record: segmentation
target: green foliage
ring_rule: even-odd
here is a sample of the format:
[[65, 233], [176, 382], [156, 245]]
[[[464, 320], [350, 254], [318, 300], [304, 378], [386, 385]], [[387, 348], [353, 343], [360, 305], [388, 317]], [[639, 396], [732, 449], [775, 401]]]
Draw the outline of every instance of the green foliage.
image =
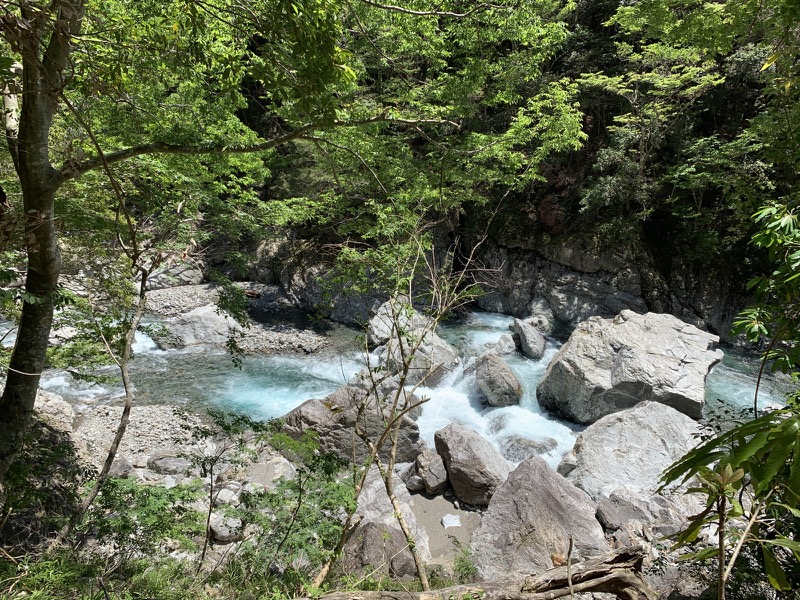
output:
[[800, 342], [797, 338], [797, 333], [800, 329], [800, 312], [797, 305], [800, 300], [800, 223], [795, 207], [776, 202], [760, 209], [754, 216], [761, 229], [753, 236], [753, 245], [766, 251], [773, 267], [772, 273], [751, 280], [747, 285], [754, 293], [758, 305], [743, 312], [735, 324], [735, 331], [743, 333], [753, 342], [764, 340], [771, 341], [765, 355], [765, 360], [773, 361], [774, 367], [786, 373], [800, 365]]
[[657, 196], [663, 171], [656, 162], [656, 157], [669, 148], [674, 148], [671, 137], [687, 117], [694, 103], [723, 81], [714, 64], [695, 49], [675, 47], [661, 42], [633, 45], [620, 41], [617, 45], [617, 55], [623, 67], [621, 75], [608, 75], [601, 72], [584, 75], [580, 82], [586, 93], [613, 95], [620, 104], [620, 111], [607, 128], [610, 144], [598, 152], [595, 166], [596, 178], [582, 194], [581, 209], [592, 214], [622, 215], [641, 220], [648, 218], [657, 207]]
[[[690, 525], [678, 536], [678, 545], [694, 542], [702, 526], [710, 522], [719, 526], [719, 542], [717, 548], [706, 548], [690, 557], [701, 559], [718, 556], [720, 578], [720, 597], [724, 598], [724, 586], [743, 543], [760, 547], [762, 565], [769, 583], [778, 590], [791, 590], [800, 571], [800, 544], [797, 539], [800, 498], [800, 404], [797, 392], [789, 397], [786, 408], [769, 412], [718, 435], [684, 456], [663, 474], [664, 485], [699, 477], [702, 485], [689, 491], [698, 491], [707, 497], [706, 510], [690, 519]], [[769, 341], [763, 358], [784, 371], [797, 370], [800, 364], [797, 303], [800, 298], [797, 263], [800, 259], [800, 232], [794, 212], [785, 205], [774, 203], [760, 210], [753, 216], [760, 228], [753, 238], [753, 245], [767, 250], [773, 266], [771, 274], [753, 280], [750, 285], [756, 292], [756, 306], [743, 312], [736, 324], [738, 331], [745, 333], [752, 342]], [[735, 535], [740, 543], [725, 563], [729, 536]], [[728, 528], [728, 523], [740, 517], [746, 518], [748, 525], [742, 530]], [[741, 499], [746, 490], [749, 507], [744, 510]], [[753, 404], [758, 408], [757, 395]]]
[[478, 577], [477, 569], [474, 562], [469, 546], [465, 546], [453, 536], [449, 536], [454, 546], [456, 553], [453, 563], [453, 573], [456, 583], [463, 584], [474, 583]]
[[223, 575], [232, 585], [241, 580], [250, 582], [251, 589], [264, 593], [270, 590], [280, 589], [288, 594], [309, 584], [318, 570], [331, 556], [340, 536], [344, 517], [354, 506], [352, 483], [329, 472], [332, 457], [328, 456], [300, 469], [292, 480], [281, 480], [274, 490], [242, 494], [241, 505], [227, 513], [242, 519], [243, 526], [253, 532], [244, 541], [238, 552], [224, 567]]
[[200, 495], [196, 486], [179, 485], [169, 489], [161, 486], [147, 486], [128, 479], [108, 478], [95, 502], [87, 514], [81, 527], [82, 531], [88, 532], [113, 545], [115, 556], [125, 561], [137, 556], [155, 555], [166, 538], [176, 539], [191, 548], [194, 539], [203, 531], [201, 513], [187, 506]]

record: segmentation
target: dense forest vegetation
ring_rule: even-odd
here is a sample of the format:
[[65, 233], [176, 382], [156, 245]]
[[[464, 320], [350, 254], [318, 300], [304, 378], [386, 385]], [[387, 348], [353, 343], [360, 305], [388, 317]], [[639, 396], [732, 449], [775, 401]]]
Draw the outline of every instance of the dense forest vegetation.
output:
[[[15, 348], [0, 350], [4, 389], [0, 405], [0, 503], [6, 520], [27, 474], [43, 467], [23, 452], [41, 372], [48, 365], [88, 368], [114, 354], [124, 367], [140, 319], [147, 278], [162, 265], [201, 259], [219, 280], [245, 277], [258, 242], [290, 236], [311, 240], [328, 254], [335, 291], [389, 293], [415, 275], [396, 268], [434, 247], [452, 253], [443, 265], [462, 265], [484, 237], [523, 247], [581, 238], [600, 250], [611, 247], [653, 267], [648, 308], [665, 313], [675, 309], [668, 293], [656, 294], [673, 277], [710, 278], [755, 304], [736, 325], [787, 372], [798, 364], [800, 236], [797, 220], [800, 113], [798, 69], [800, 6], [791, 0], [694, 2], [676, 0], [471, 2], [415, 0], [398, 5], [362, 0], [4, 0], [1, 7], [0, 70], [7, 149], [0, 154], [0, 300], [3, 314], [18, 320]], [[669, 475], [673, 479], [711, 467], [731, 449], [706, 487], [711, 509], [698, 518], [697, 528], [712, 517], [742, 514], [735, 495], [745, 483], [756, 488], [758, 512], [750, 527], [769, 519], [787, 524], [754, 563], [778, 589], [790, 590], [798, 580], [796, 526], [800, 476], [798, 414], [793, 409], [710, 443]], [[135, 574], [118, 597], [198, 597], [221, 578], [220, 594], [252, 585], [252, 595], [307, 593], [308, 577], [291, 580], [257, 570], [258, 562], [302, 546], [302, 530], [242, 557], [212, 577], [174, 565], [147, 572], [133, 560], [149, 553], [156, 536], [185, 536], [203, 525], [166, 511], [172, 490], [143, 492], [115, 482], [101, 497], [106, 513], [116, 515], [135, 498], [144, 516], [163, 512], [133, 546], [130, 521], [72, 524], [80, 532], [107, 527], [121, 549], [114, 570]], [[24, 557], [5, 555], [0, 597], [17, 598], [14, 586], [34, 597], [110, 597], [94, 565], [81, 565], [69, 551], [37, 549]], [[303, 447], [308, 480], [286, 484], [285, 498], [313, 494], [334, 499], [346, 497], [331, 465]], [[54, 317], [83, 329], [68, 350], [48, 347]], [[60, 284], [64, 276], [81, 272], [93, 287], [80, 298]], [[65, 473], [75, 495], [89, 474]], [[325, 530], [326, 552], [334, 552], [337, 532]], [[181, 576], [186, 584], [170, 591], [169, 580]], [[280, 505], [278, 495], [262, 501]]]

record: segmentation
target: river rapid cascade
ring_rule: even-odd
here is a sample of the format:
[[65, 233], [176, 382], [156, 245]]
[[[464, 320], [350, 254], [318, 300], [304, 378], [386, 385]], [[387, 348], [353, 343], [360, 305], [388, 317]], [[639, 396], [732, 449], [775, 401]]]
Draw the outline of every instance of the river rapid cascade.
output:
[[[310, 398], [323, 398], [346, 383], [367, 364], [359, 330], [332, 326], [324, 333], [329, 344], [308, 354], [291, 351], [246, 356], [240, 370], [219, 345], [198, 344], [178, 349], [163, 349], [145, 334], [139, 333], [134, 348], [133, 371], [138, 405], [169, 405], [199, 412], [207, 408], [237, 412], [261, 421], [281, 417]], [[541, 408], [536, 398], [536, 387], [569, 331], [563, 329], [547, 336], [546, 352], [538, 361], [516, 354], [503, 357], [524, 389], [519, 406], [489, 407], [475, 385], [474, 359], [495, 345], [508, 330], [514, 318], [486, 312], [472, 312], [439, 326], [440, 336], [459, 350], [461, 364], [434, 387], [422, 387], [417, 394], [427, 400], [417, 421], [422, 439], [432, 449], [436, 431], [455, 421], [482, 434], [514, 464], [526, 457], [515, 452], [513, 440], [540, 449], [540, 454], [553, 469], [572, 447], [581, 426], [558, 419]], [[724, 360], [713, 369], [706, 381], [706, 418], [728, 418], [752, 407], [758, 366], [755, 358], [726, 348]], [[42, 378], [42, 389], [59, 394], [72, 405], [78, 413], [118, 402], [122, 392], [115, 387], [79, 381], [63, 370], [48, 370]], [[759, 405], [779, 404], [784, 392], [779, 381], [769, 378], [759, 391]], [[292, 332], [294, 324], [273, 321], [270, 330]], [[11, 343], [14, 336], [8, 336], [4, 343]]]

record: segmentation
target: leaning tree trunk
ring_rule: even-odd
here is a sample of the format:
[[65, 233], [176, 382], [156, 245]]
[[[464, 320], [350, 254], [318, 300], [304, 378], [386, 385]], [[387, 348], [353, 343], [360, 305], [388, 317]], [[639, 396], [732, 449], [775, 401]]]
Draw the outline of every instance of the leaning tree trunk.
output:
[[21, 21], [5, 16], [4, 35], [16, 45], [22, 58], [22, 98], [16, 149], [9, 143], [9, 150], [14, 156], [22, 194], [25, 223], [25, 240], [27, 256], [26, 291], [15, 345], [11, 357], [4, 391], [0, 401], [0, 501], [4, 498], [2, 482], [8, 469], [22, 448], [25, 433], [30, 422], [48, 345], [54, 310], [54, 299], [61, 267], [61, 259], [58, 247], [54, 205], [55, 194], [62, 181], [61, 175], [51, 164], [49, 154], [50, 131], [69, 63], [72, 37], [79, 32], [83, 11], [83, 0], [58, 0], [51, 4], [53, 21], [46, 18], [24, 5], [21, 9]]

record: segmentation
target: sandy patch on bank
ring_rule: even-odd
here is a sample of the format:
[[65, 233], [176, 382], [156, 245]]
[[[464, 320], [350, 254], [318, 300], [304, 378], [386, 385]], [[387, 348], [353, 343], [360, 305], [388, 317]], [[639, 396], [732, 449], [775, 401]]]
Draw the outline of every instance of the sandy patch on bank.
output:
[[[442, 496], [437, 496], [432, 498], [419, 494], [413, 494], [411, 508], [418, 522], [428, 534], [431, 557], [431, 563], [451, 567], [457, 550], [450, 536], [455, 538], [464, 547], [468, 547], [473, 532], [480, 525], [481, 517], [480, 513], [455, 508], [452, 501]], [[448, 514], [455, 515], [460, 518], [461, 526], [445, 528], [441, 519]]]

